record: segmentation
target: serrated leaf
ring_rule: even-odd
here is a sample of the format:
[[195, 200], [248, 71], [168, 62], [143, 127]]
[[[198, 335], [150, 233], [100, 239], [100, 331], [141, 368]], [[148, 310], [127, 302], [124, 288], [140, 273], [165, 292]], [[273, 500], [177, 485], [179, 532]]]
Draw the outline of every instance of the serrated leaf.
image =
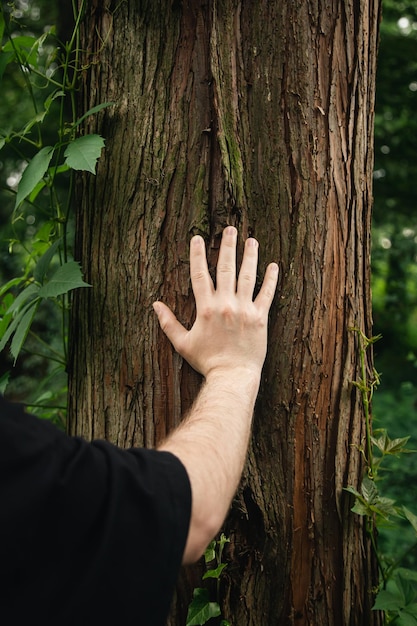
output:
[[391, 440], [390, 439], [386, 449], [386, 454], [391, 454], [393, 455], [398, 454], [404, 451], [404, 449], [408, 442], [410, 438], [410, 436], [409, 436], [402, 438], [398, 438]]
[[46, 173], [53, 155], [54, 148], [49, 146], [41, 149], [32, 159], [24, 171], [18, 187], [15, 204], [15, 211], [23, 201], [33, 190]]
[[212, 617], [218, 617], [221, 613], [218, 603], [209, 601], [209, 593], [207, 589], [195, 588], [193, 594], [193, 599], [188, 610], [186, 622], [186, 626], [201, 626], [207, 623]]
[[351, 509], [352, 512], [362, 516], [367, 516], [371, 514], [371, 510], [370, 509], [366, 504], [359, 500], [356, 500], [356, 501], [354, 505]]
[[370, 507], [372, 512], [387, 520], [392, 516], [398, 516], [398, 511], [395, 506], [395, 501], [388, 498], [381, 497], [377, 497], [375, 501]]
[[354, 487], [350, 486], [346, 487], [343, 490], [348, 492], [352, 494], [356, 497], [361, 497], [361, 495]]
[[369, 504], [373, 504], [378, 496], [378, 490], [374, 481], [367, 476], [366, 475], [363, 479], [361, 486], [361, 492], [365, 501]]
[[402, 508], [405, 516], [412, 526], [416, 533], [417, 533], [417, 516], [404, 506]]
[[96, 164], [98, 159], [105, 144], [104, 139], [98, 135], [94, 134], [90, 134], [76, 139], [68, 145], [64, 153], [65, 161], [68, 166], [73, 169], [76, 170], [88, 171], [95, 175], [96, 171]]
[[81, 287], [90, 287], [83, 279], [81, 269], [78, 263], [74, 261], [71, 261], [59, 267], [52, 276], [49, 281], [44, 284], [39, 290], [39, 296], [43, 298], [50, 298], [59, 296], [69, 292], [71, 290]]
[[381, 452], [382, 453], [384, 453], [386, 449], [388, 437], [385, 430], [382, 435], [376, 438], [377, 437], [371, 437], [372, 444], [376, 446]]

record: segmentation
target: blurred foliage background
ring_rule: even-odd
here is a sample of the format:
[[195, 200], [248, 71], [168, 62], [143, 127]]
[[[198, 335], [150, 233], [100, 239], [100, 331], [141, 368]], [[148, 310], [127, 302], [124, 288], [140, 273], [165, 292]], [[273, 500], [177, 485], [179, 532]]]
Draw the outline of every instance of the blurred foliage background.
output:
[[[382, 334], [382, 339], [375, 344], [375, 367], [381, 374], [381, 384], [373, 400], [374, 427], [387, 429], [391, 437], [410, 436], [410, 447], [417, 449], [417, 143], [417, 0], [383, 0], [383, 18], [381, 29], [377, 83], [375, 138], [373, 254], [372, 258], [373, 286], [374, 334]], [[44, 224], [42, 211], [32, 212], [29, 207], [11, 224], [16, 187], [26, 162], [17, 148], [7, 144], [0, 153], [0, 286], [21, 271], [35, 234]], [[60, 41], [66, 42], [72, 23], [72, 2], [54, 0], [20, 0], [10, 3], [1, 1], [4, 12], [15, 17], [9, 24], [14, 33], [40, 36], [54, 27], [57, 33], [44, 41], [43, 54], [50, 71], [54, 71], [54, 56], [59, 54]], [[43, 386], [57, 385], [65, 394], [65, 374], [52, 378], [53, 368], [40, 349], [30, 342], [14, 368], [6, 352], [0, 353], [0, 377], [7, 370], [11, 370], [11, 381], [8, 388], [9, 397], [34, 402]], [[0, 94], [0, 134], [6, 134], [12, 128], [21, 128], [33, 115], [33, 104], [27, 96], [25, 77], [10, 64], [4, 71]], [[393, 460], [385, 479], [389, 496], [400, 501], [417, 514], [417, 454], [412, 454]], [[46, 307], [36, 330], [48, 346], [54, 346], [61, 331], [58, 318]], [[382, 532], [381, 540], [392, 554], [412, 543], [411, 529], [405, 529], [403, 534]], [[54, 132], [54, 114], [52, 110], [43, 129], [44, 139]], [[44, 101], [51, 86], [40, 84], [38, 95]], [[411, 553], [408, 558], [414, 567], [417, 563], [417, 554]]]
[[[410, 448], [417, 449], [417, 1], [383, 0], [383, 16], [379, 49], [375, 119], [375, 154], [372, 271], [374, 335], [381, 334], [382, 338], [374, 346], [375, 366], [381, 376], [381, 383], [373, 399], [374, 428], [387, 428], [391, 437], [410, 436]], [[417, 513], [417, 454], [410, 454], [392, 461], [385, 479], [388, 495]], [[387, 543], [387, 550], [391, 552], [405, 550], [413, 539], [411, 529], [404, 524], [404, 533], [382, 532], [381, 541]], [[407, 559], [415, 565], [417, 556], [414, 551]]]

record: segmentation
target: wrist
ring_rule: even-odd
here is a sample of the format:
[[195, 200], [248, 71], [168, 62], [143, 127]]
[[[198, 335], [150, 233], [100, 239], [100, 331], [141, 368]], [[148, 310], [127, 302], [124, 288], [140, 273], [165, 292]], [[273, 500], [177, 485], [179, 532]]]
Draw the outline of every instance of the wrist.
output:
[[210, 370], [205, 377], [206, 385], [218, 385], [238, 394], [244, 391], [250, 391], [256, 395], [260, 386], [261, 370], [258, 368], [254, 368], [238, 365], [239, 366], [227, 367], [217, 367]]

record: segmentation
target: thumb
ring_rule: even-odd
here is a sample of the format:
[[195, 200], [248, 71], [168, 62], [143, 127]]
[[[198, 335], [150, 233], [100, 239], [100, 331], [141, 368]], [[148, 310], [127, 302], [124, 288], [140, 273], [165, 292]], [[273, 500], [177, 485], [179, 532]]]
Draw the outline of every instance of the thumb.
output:
[[177, 319], [168, 306], [161, 302], [159, 301], [153, 303], [153, 307], [158, 319], [161, 328], [173, 345], [176, 350], [181, 353], [180, 346], [188, 332]]

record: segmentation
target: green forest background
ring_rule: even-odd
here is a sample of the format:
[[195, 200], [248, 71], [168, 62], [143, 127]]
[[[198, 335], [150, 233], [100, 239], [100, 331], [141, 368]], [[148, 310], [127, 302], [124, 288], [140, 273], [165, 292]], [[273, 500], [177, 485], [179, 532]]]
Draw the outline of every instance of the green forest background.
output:
[[[374, 346], [375, 366], [380, 375], [380, 384], [373, 398], [374, 428], [386, 428], [391, 438], [410, 436], [409, 448], [417, 450], [417, 1], [383, 0], [383, 16], [379, 52], [375, 125], [375, 151], [372, 271], [374, 334], [382, 337]], [[19, 154], [19, 144], [1, 143], [1, 137], [10, 136], [10, 129], [23, 128], [33, 116], [33, 102], [27, 95], [28, 85], [24, 75], [11, 65], [2, 64], [0, 59], [0, 216], [0, 286], [22, 271], [35, 245], [41, 246], [45, 232], [53, 227], [50, 216], [42, 214], [42, 193], [38, 199], [36, 212], [27, 206], [12, 221], [17, 185], [26, 162], [23, 154]], [[6, 392], [9, 398], [23, 400], [42, 415], [63, 423], [65, 418], [65, 375], [62, 356], [61, 319], [51, 303], [46, 302], [14, 367], [7, 350], [0, 353], [0, 389], [6, 389], [6, 373], [11, 372]], [[17, 34], [34, 34], [37, 38], [52, 28], [62, 42], [70, 36], [71, 2], [62, 3], [59, 12], [57, 0], [17, 0], [12, 4], [2, 2], [4, 12], [15, 16], [9, 27]], [[417, 515], [417, 453], [392, 458], [384, 476], [385, 493], [403, 504]], [[402, 532], [380, 531], [384, 550], [393, 557], [408, 550], [407, 565], [417, 566], [417, 551], [415, 547], [416, 538], [412, 526], [404, 524]], [[53, 145], [61, 108], [54, 113], [43, 122], [43, 145]], [[46, 71], [53, 71], [56, 49], [48, 37], [41, 48]], [[35, 100], [44, 101], [51, 85], [43, 84], [40, 76]], [[56, 190], [65, 199], [70, 179], [62, 176], [62, 186]], [[5, 313], [7, 303], [0, 304], [0, 316]], [[71, 219], [66, 229], [71, 232]]]

